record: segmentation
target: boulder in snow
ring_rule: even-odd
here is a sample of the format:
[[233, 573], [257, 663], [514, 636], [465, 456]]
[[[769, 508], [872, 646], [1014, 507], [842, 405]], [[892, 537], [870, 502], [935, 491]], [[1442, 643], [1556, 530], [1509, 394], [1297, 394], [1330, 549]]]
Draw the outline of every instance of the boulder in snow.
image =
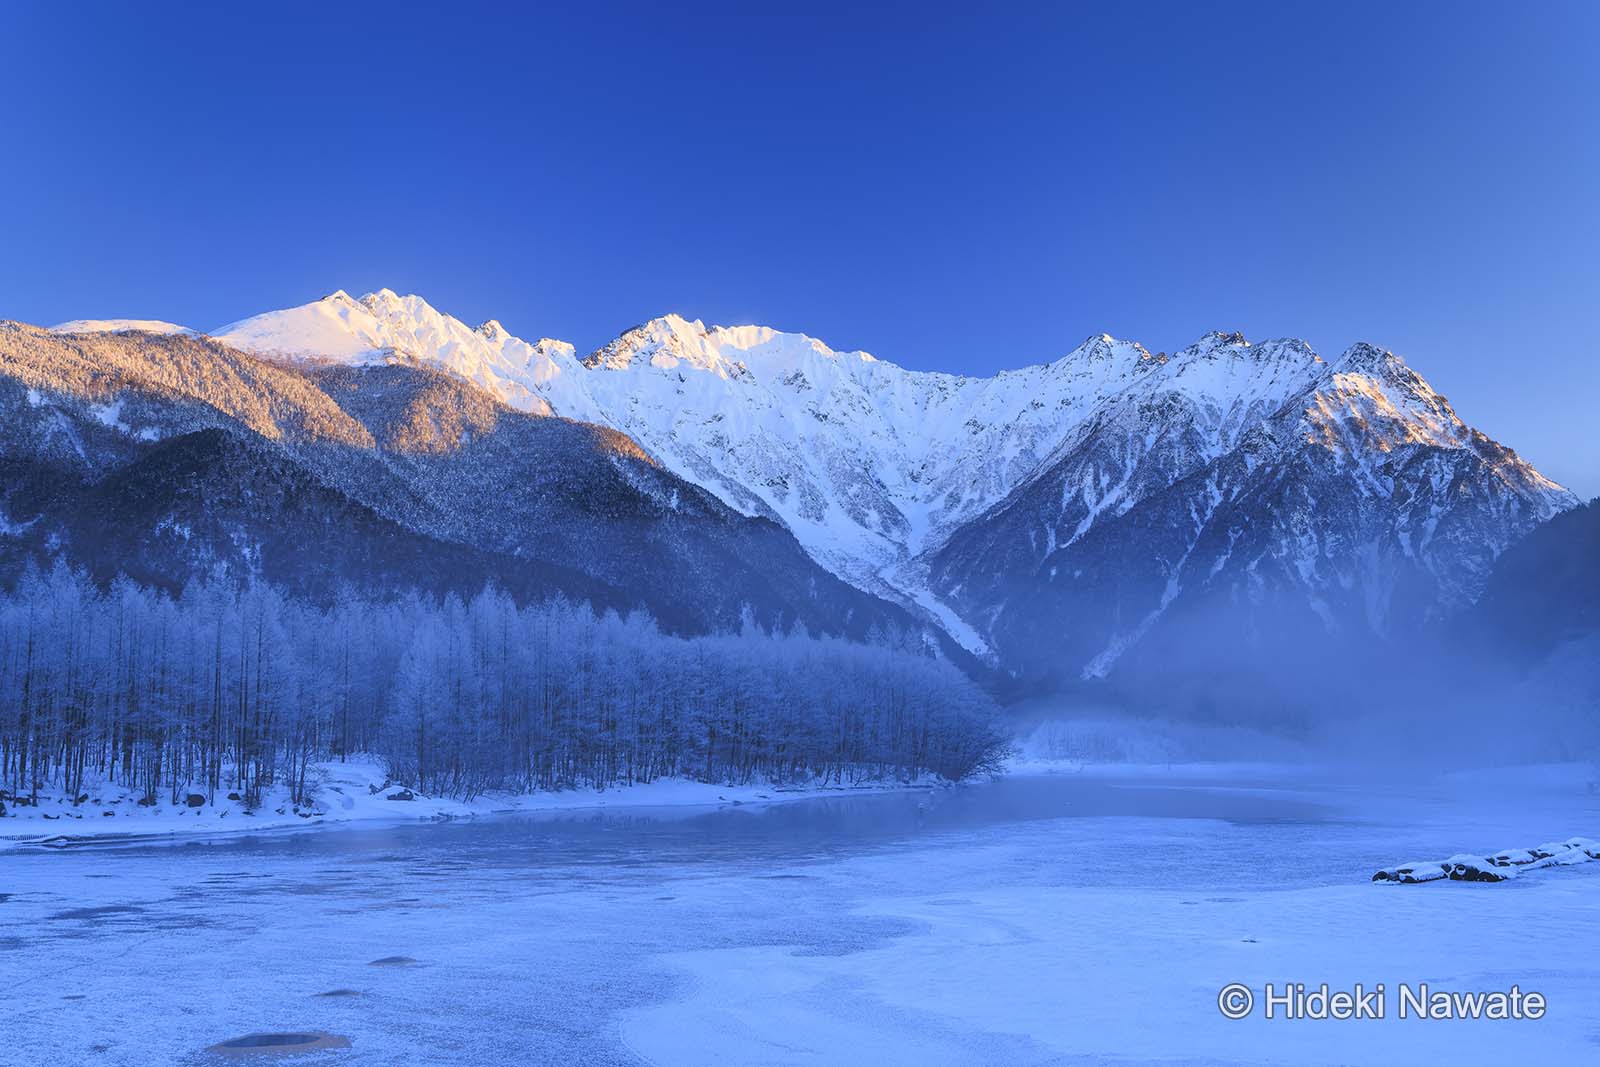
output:
[[1419, 883], [1447, 878], [1447, 872], [1441, 863], [1428, 861], [1419, 861], [1399, 865], [1376, 872], [1371, 881], [1387, 881], [1399, 883]]
[[1506, 867], [1523, 866], [1535, 862], [1536, 858], [1531, 851], [1524, 849], [1506, 849], [1486, 857], [1490, 863], [1497, 867]]
[[1486, 858], [1469, 854], [1458, 854], [1444, 861], [1442, 865], [1451, 880], [1481, 882], [1494, 882], [1506, 880], [1514, 876], [1514, 870], [1496, 867]]

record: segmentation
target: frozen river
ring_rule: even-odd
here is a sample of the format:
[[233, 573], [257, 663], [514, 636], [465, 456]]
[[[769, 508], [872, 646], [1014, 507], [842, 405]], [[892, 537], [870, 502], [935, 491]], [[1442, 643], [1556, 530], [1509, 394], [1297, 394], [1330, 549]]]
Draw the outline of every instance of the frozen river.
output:
[[[1237, 1062], [1369, 1063], [1424, 1049], [1443, 1062], [1600, 1058], [1600, 863], [1489, 885], [1371, 886], [1377, 866], [1600, 832], [1600, 801], [1570, 775], [1524, 776], [1510, 793], [1475, 780], [1404, 788], [1300, 775], [1223, 772], [1034, 775], [956, 789], [820, 799], [763, 807], [496, 816], [458, 822], [0, 852], [0, 1064], [211, 1064], [206, 1046], [251, 1032], [324, 1030], [350, 1038], [350, 1047], [287, 1062], [358, 1064], [693, 1064]], [[1538, 989], [1550, 1000], [1540, 1021], [1226, 1021], [1215, 1004], [1224, 983], [1431, 981], [1461, 990]]]

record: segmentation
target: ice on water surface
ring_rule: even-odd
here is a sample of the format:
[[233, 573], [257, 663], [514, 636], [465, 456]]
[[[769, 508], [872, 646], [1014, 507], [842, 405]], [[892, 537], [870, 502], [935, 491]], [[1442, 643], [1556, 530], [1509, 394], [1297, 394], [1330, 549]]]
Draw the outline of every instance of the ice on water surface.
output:
[[[1442, 884], [1384, 893], [1366, 880], [1387, 856], [1449, 854], [1479, 841], [1544, 841], [1595, 825], [1600, 800], [1570, 789], [1526, 784], [1514, 802], [1441, 792], [1404, 798], [1237, 769], [1221, 779], [1190, 774], [1033, 774], [970, 787], [741, 807], [553, 812], [479, 819], [4, 853], [0, 946], [13, 989], [0, 1003], [0, 1063], [206, 1064], [209, 1048], [248, 1035], [329, 1034], [350, 1040], [303, 1062], [386, 1064], [1021, 1063], [1173, 1058], [1284, 1063], [1374, 1062], [1410, 1042], [1462, 1063], [1485, 1055], [1578, 1062], [1592, 1049], [1590, 1008], [1600, 987], [1588, 956], [1600, 921], [1600, 864], [1558, 867], [1501, 885]], [[1214, 998], [1225, 983], [1433, 981], [1464, 989], [1496, 989], [1517, 975], [1532, 975], [1552, 1008], [1538, 1024], [1408, 1024], [1311, 1028], [1222, 1019]]]

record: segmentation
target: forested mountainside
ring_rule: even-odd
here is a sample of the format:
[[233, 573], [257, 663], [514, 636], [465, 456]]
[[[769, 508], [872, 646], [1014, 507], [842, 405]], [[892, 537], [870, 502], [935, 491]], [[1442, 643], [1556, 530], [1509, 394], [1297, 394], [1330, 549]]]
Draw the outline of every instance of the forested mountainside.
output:
[[[1464, 628], [1479, 645], [1525, 666], [1541, 662], [1569, 645], [1588, 645], [1591, 650], [1600, 638], [1600, 502], [1593, 501], [1552, 519], [1506, 551], [1497, 564], [1478, 602], [1464, 620]], [[1596, 655], [1595, 670], [1600, 674], [1600, 655]]]
[[317, 369], [278, 366], [205, 338], [179, 333], [120, 332], [62, 335], [18, 324], [0, 325], [0, 467], [0, 554], [13, 581], [23, 563], [63, 559], [106, 580], [119, 572], [172, 591], [197, 578], [260, 579], [325, 604], [346, 585], [372, 597], [419, 591], [473, 595], [489, 580], [525, 601], [560, 595], [608, 607], [645, 606], [669, 630], [699, 632], [738, 626], [747, 615], [764, 625], [863, 638], [872, 632], [924, 630], [903, 610], [855, 589], [816, 565], [781, 525], [743, 515], [663, 468], [617, 431], [512, 410], [456, 377], [422, 366]]

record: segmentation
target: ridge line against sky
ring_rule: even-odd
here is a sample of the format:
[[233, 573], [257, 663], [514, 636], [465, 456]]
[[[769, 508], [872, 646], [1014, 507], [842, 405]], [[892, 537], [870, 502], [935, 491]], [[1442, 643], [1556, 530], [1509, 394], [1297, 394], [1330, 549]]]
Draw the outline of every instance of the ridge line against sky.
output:
[[1212, 329], [1304, 338], [1326, 357], [1361, 339], [1395, 350], [1451, 397], [1460, 414], [1586, 497], [1600, 492], [1600, 441], [1585, 428], [1600, 403], [1600, 278], [1591, 251], [1600, 240], [1600, 68], [1578, 58], [1600, 50], [1600, 5], [1562, 1], [1524, 12], [1451, 4], [1353, 4], [1330, 13], [1246, 2], [1208, 11], [1165, 2], [1121, 14], [1072, 5], [988, 9], [982, 18], [928, 7], [812, 8], [805, 14], [749, 13], [725, 4], [505, 12], [493, 6], [283, 6], [270, 12], [18, 2], [0, 12], [0, 135], [23, 164], [0, 171], [0, 316], [43, 324], [78, 318], [163, 318], [202, 330], [344, 289], [414, 292], [469, 324], [496, 317], [518, 337], [563, 337], [585, 352], [668, 310], [711, 323], [772, 325], [918, 369], [978, 375], [1055, 358], [1100, 331], [1170, 352]]

